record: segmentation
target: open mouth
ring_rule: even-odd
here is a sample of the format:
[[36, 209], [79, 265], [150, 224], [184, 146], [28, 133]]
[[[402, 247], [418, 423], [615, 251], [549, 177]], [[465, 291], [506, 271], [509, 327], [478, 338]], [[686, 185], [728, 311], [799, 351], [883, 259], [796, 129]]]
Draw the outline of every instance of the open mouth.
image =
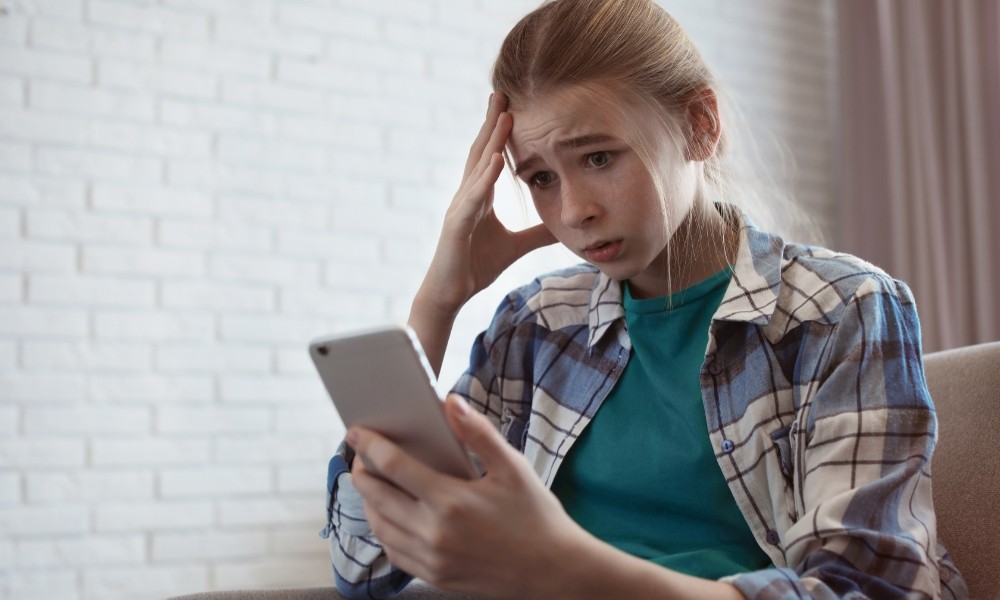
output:
[[584, 254], [589, 261], [594, 262], [604, 262], [612, 260], [620, 254], [622, 249], [622, 240], [614, 240], [610, 241], [603, 241], [587, 246], [584, 250]]

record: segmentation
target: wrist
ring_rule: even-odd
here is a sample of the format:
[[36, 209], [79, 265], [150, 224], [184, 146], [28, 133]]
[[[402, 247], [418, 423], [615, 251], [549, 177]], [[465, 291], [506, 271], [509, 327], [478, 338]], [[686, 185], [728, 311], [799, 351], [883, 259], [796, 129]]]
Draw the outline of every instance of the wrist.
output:
[[410, 318], [417, 317], [422, 321], [441, 323], [452, 323], [467, 300], [448, 299], [437, 293], [428, 290], [423, 286], [418, 290], [411, 304]]
[[407, 323], [417, 336], [435, 375], [439, 375], [448, 340], [458, 312], [459, 308], [451, 308], [448, 304], [443, 305], [427, 295], [425, 291], [420, 290], [414, 298]]
[[559, 530], [551, 545], [532, 561], [535, 567], [529, 590], [525, 590], [525, 597], [543, 599], [564, 597], [569, 598], [600, 598], [617, 597], [617, 594], [603, 594], [606, 581], [602, 582], [600, 573], [607, 562], [601, 560], [602, 543], [566, 516], [567, 526]]
[[578, 599], [620, 597], [637, 598], [668, 598], [698, 600], [744, 600], [743, 596], [732, 584], [686, 575], [625, 553], [601, 541], [581, 529], [580, 535], [570, 542], [571, 546], [559, 548], [562, 559], [555, 567], [546, 584], [559, 586], [555, 591], [547, 590], [548, 595], [539, 597], [570, 597]]

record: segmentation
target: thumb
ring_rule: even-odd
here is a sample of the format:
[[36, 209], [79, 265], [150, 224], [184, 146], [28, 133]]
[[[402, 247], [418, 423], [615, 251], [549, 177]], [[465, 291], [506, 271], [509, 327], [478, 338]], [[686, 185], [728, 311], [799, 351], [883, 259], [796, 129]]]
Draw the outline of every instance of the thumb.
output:
[[445, 413], [453, 430], [464, 445], [478, 457], [487, 473], [498, 471], [510, 463], [514, 451], [486, 417], [471, 410], [467, 402], [459, 394], [449, 394], [445, 403]]

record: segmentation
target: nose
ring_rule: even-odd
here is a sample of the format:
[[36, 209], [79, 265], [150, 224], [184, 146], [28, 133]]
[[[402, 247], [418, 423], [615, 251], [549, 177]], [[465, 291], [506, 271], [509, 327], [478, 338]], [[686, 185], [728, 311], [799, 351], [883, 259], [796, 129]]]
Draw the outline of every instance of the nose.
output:
[[586, 186], [563, 179], [560, 186], [561, 198], [561, 219], [564, 225], [571, 228], [580, 228], [591, 224], [600, 216], [601, 208], [594, 191]]

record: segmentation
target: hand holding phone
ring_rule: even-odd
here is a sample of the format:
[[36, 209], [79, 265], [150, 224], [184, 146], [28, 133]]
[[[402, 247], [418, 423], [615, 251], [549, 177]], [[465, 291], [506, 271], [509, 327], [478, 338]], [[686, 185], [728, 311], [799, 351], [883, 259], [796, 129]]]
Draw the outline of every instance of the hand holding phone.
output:
[[312, 341], [309, 346], [310, 355], [337, 410], [347, 427], [362, 426], [377, 431], [426, 464], [439, 471], [456, 477], [471, 479], [479, 476], [479, 472], [463, 447], [449, 427], [442, 409], [442, 402], [435, 389], [433, 374], [414, 333], [407, 326], [390, 326], [364, 332], [323, 337]]

